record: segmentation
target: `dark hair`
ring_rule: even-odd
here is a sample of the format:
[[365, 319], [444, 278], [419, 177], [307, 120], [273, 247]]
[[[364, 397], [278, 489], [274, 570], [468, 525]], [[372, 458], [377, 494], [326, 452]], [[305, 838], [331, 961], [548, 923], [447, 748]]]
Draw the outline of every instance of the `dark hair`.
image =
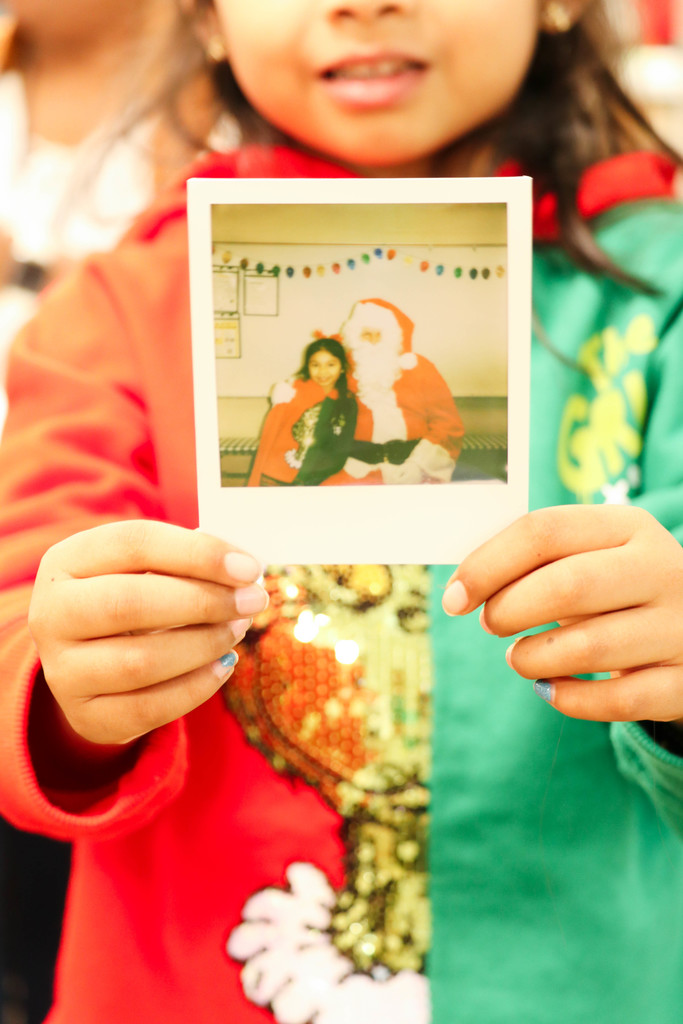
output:
[[342, 343], [337, 339], [329, 337], [322, 337], [310, 342], [304, 351], [301, 366], [295, 376], [302, 380], [310, 380], [309, 364], [311, 359], [317, 352], [325, 351], [339, 360], [341, 367], [341, 372], [336, 384], [337, 390], [341, 398], [347, 394], [347, 385], [346, 374], [349, 369], [348, 357]]
[[[210, 63], [195, 31], [195, 19], [176, 1], [166, 37], [160, 41], [147, 64], [147, 72], [151, 71], [156, 79], [156, 87], [142, 87], [134, 82], [135, 93], [130, 104], [129, 114], [122, 123], [120, 134], [124, 135], [136, 124], [151, 116], [160, 114], [176, 140], [190, 152], [207, 148], [209, 135], [226, 106], [225, 98], [217, 93], [214, 83], [215, 68]], [[173, 181], [180, 172], [180, 167], [170, 167]], [[209, 5], [212, 0], [197, 0], [198, 4]]]
[[584, 170], [599, 161], [623, 153], [644, 149], [666, 155], [680, 167], [682, 158], [658, 133], [620, 84], [616, 70], [623, 48], [606, 12], [605, 0], [592, 0], [579, 22], [565, 34], [539, 36], [536, 51], [525, 81], [506, 117], [493, 126], [491, 134], [498, 160], [515, 159], [533, 179], [537, 194], [550, 193], [556, 196], [561, 244], [576, 264], [589, 271], [606, 274], [625, 284], [652, 290], [641, 281], [625, 273], [599, 248], [587, 223], [577, 210], [577, 190]]
[[[590, 0], [585, 12], [569, 31], [555, 35], [540, 33], [532, 62], [522, 87], [510, 107], [494, 121], [477, 129], [469, 136], [473, 143], [489, 143], [493, 149], [495, 166], [508, 158], [516, 161], [534, 178], [536, 191], [557, 196], [560, 243], [576, 264], [592, 273], [606, 274], [625, 284], [651, 290], [648, 285], [620, 269], [597, 244], [587, 222], [578, 214], [576, 198], [581, 176], [586, 169], [600, 160], [630, 151], [646, 149], [666, 155], [680, 165], [682, 157], [664, 141], [619, 83], [616, 68], [623, 46], [606, 11], [606, 0]], [[227, 62], [221, 62], [212, 69], [218, 94], [239, 125], [245, 141], [266, 143], [293, 142], [264, 120], [244, 96]], [[447, 173], [449, 151], [442, 155], [443, 170]]]

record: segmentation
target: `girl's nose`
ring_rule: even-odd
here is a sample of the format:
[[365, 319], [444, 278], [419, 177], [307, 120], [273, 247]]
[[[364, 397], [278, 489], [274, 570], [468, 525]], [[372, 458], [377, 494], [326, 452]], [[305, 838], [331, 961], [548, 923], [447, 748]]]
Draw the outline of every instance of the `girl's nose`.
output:
[[360, 21], [371, 21], [385, 16], [406, 13], [415, 5], [416, 0], [326, 0], [326, 5], [329, 17], [338, 18], [351, 18]]

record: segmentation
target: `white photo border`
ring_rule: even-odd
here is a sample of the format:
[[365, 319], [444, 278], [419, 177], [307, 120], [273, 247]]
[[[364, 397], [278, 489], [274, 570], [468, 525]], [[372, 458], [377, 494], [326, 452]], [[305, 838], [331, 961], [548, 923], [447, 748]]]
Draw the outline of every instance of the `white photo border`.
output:
[[[373, 563], [458, 564], [467, 553], [528, 510], [532, 216], [531, 179], [527, 177], [452, 179], [191, 179], [188, 183], [189, 244], [197, 473], [200, 528], [254, 554], [265, 564], [352, 564]], [[221, 481], [212, 278], [212, 206], [217, 205], [346, 204], [507, 204], [508, 392], [508, 481], [483, 481], [442, 484], [310, 487], [221, 487]]]

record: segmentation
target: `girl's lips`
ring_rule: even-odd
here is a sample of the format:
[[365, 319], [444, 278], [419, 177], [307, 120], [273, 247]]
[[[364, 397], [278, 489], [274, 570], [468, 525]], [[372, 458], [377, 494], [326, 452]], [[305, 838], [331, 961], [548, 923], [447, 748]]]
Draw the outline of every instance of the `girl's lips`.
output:
[[427, 70], [426, 63], [415, 59], [399, 56], [383, 56], [372, 59], [362, 58], [342, 62], [323, 71], [320, 78], [329, 96], [341, 104], [358, 109], [379, 109], [392, 106], [409, 97], [422, 80]]

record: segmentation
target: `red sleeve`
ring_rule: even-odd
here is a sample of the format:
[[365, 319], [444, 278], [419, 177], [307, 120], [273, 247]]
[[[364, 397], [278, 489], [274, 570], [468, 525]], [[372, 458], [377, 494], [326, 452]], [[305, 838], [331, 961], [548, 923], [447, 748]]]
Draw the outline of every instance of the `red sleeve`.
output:
[[288, 450], [296, 449], [297, 445], [292, 435], [292, 428], [307, 409], [322, 401], [324, 393], [315, 382], [296, 380], [293, 385], [295, 393], [290, 401], [276, 404], [268, 412], [249, 481], [249, 486], [259, 486], [263, 474], [285, 483], [292, 483], [298, 472], [297, 468], [288, 466], [284, 456]]
[[292, 418], [292, 409], [295, 399], [288, 403], [280, 403], [271, 407], [267, 414], [251, 474], [249, 480], [249, 486], [259, 486], [263, 475], [288, 483], [292, 482], [296, 473], [296, 469], [289, 467], [284, 458], [286, 450], [295, 446], [291, 434], [291, 427], [296, 420]]
[[142, 742], [136, 764], [106, 792], [95, 791], [87, 798], [87, 779], [83, 781], [81, 800], [83, 814], [70, 813], [68, 796], [40, 791], [27, 739], [30, 698], [39, 663], [27, 626], [27, 612], [34, 575], [44, 550], [63, 537], [105, 521], [137, 517], [162, 518], [163, 511], [155, 483], [155, 465], [138, 369], [126, 328], [101, 266], [95, 261], [51, 290], [38, 315], [17, 340], [11, 361], [8, 382], [10, 409], [0, 453], [0, 663], [3, 667], [0, 688], [0, 811], [19, 826], [68, 840], [84, 833], [106, 838], [142, 823], [181, 788], [186, 767], [184, 724], [168, 726]]
[[459, 456], [464, 434], [464, 427], [451, 392], [437, 368], [425, 357], [418, 357], [418, 366], [415, 372], [420, 374], [425, 412], [426, 430], [423, 436], [432, 443], [440, 445], [455, 459]]

